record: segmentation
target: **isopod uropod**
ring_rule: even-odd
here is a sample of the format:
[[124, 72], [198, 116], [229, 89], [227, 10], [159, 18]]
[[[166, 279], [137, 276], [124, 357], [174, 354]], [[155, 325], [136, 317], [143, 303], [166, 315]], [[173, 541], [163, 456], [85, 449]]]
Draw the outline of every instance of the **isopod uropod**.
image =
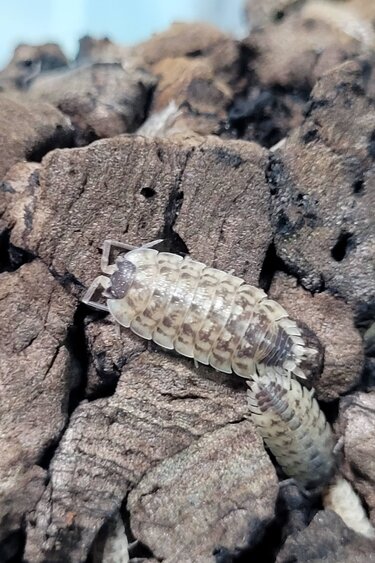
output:
[[[159, 252], [152, 247], [160, 241], [139, 248], [108, 240], [104, 242], [101, 269], [107, 275], [96, 278], [83, 298], [83, 302], [92, 306], [109, 311], [117, 323], [132, 330], [135, 334], [150, 340], [167, 349], [174, 349], [179, 353], [203, 364], [210, 365], [218, 371], [235, 374], [247, 378], [260, 373], [291, 373], [300, 377], [305, 377], [299, 365], [304, 357], [312, 351], [306, 348], [299, 328], [278, 303], [269, 299], [264, 291], [247, 284], [238, 277], [207, 266], [190, 258], [166, 252]], [[100, 286], [105, 289], [106, 306], [94, 301], [94, 296]], [[109, 264], [111, 246], [128, 251], [119, 255], [114, 264]]]

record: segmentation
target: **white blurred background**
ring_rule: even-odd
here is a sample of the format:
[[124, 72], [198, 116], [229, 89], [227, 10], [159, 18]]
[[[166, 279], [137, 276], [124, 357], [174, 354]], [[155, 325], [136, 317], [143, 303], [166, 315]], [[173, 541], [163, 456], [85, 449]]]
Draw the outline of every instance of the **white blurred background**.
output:
[[238, 37], [244, 36], [246, 30], [243, 19], [243, 0], [0, 0], [0, 67], [4, 66], [10, 58], [15, 46], [20, 43], [38, 44], [51, 41], [59, 43], [67, 56], [74, 59], [77, 50], [79, 37], [87, 34], [96, 37], [108, 36], [112, 40], [126, 44], [130, 44], [146, 39], [153, 33], [161, 31], [174, 21], [194, 21], [198, 20], [210, 22]]

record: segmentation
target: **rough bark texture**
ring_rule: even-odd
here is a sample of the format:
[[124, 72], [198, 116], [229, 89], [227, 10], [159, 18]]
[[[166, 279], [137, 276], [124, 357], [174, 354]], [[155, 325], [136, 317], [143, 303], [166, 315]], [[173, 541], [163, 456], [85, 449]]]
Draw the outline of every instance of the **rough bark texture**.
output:
[[0, 560], [6, 560], [11, 550], [6, 538], [20, 531], [26, 514], [33, 510], [43, 491], [46, 475], [43, 465], [43, 457], [48, 447], [58, 440], [66, 422], [70, 389], [76, 384], [74, 379], [78, 369], [66, 339], [67, 327], [72, 324], [75, 300], [66, 294], [39, 260], [23, 266], [15, 272], [2, 274], [0, 278], [0, 298], [1, 304], [0, 327], [0, 361], [1, 365], [0, 410], [1, 427], [0, 440], [1, 456], [0, 463], [1, 492], [0, 497]]
[[40, 160], [48, 151], [58, 147], [70, 146], [72, 142], [72, 127], [69, 119], [51, 105], [41, 102], [32, 102], [20, 103], [4, 95], [0, 95], [0, 143], [1, 147], [0, 162], [0, 181], [13, 164], [23, 160]]
[[276, 462], [268, 457], [247, 416], [246, 383], [240, 378], [221, 374], [144, 341], [125, 329], [119, 336], [110, 316], [77, 303], [100, 270], [101, 245], [106, 238], [139, 245], [162, 237], [164, 250], [185, 254], [267, 289], [298, 323], [308, 344], [319, 352], [302, 366], [337, 433], [344, 441], [341, 469], [364, 501], [374, 523], [374, 456], [375, 306], [374, 251], [375, 141], [374, 4], [373, 0], [254, 2], [252, 6], [255, 32], [240, 43], [208, 24], [177, 24], [130, 49], [106, 39], [82, 38], [74, 69], [63, 69], [67, 61], [56, 45], [19, 47], [7, 68], [0, 75], [0, 115], [0, 283], [0, 421], [0, 563], [108, 563], [112, 561], [226, 563], [250, 561], [371, 562], [375, 548], [348, 529], [335, 514], [320, 510], [321, 498], [308, 497], [292, 483], [278, 489]]
[[140, 57], [151, 67], [163, 59], [181, 57], [207, 58], [216, 76], [228, 81], [235, 79], [238, 75], [240, 68], [238, 45], [233, 39], [213, 26], [206, 23], [174, 23], [169, 29], [161, 33], [153, 35], [150, 39], [136, 46], [134, 54]]
[[114, 43], [108, 38], [97, 39], [90, 36], [84, 36], [79, 41], [79, 47], [76, 59], [76, 62], [81, 65], [86, 64], [99, 63], [120, 63], [125, 67], [129, 62], [130, 59], [132, 63], [134, 59], [131, 55], [131, 48]]
[[329, 563], [363, 563], [375, 561], [374, 546], [374, 542], [366, 539], [360, 536], [345, 526], [340, 517], [330, 510], [319, 511], [309, 526], [305, 529], [288, 538], [277, 558], [277, 563], [288, 563], [291, 561], [298, 563], [310, 563], [319, 561], [323, 561]]
[[28, 96], [34, 99], [44, 100], [54, 105], [70, 118], [75, 129], [75, 141], [77, 145], [83, 145], [96, 139], [114, 136], [122, 133], [133, 132], [145, 118], [148, 101], [151, 91], [155, 84], [153, 77], [148, 73], [135, 68], [125, 70], [120, 63], [98, 63], [86, 67], [49, 74], [36, 79], [30, 88]]
[[273, 22], [281, 21], [288, 16], [296, 12], [300, 12], [311, 17], [328, 20], [331, 24], [344, 27], [343, 23], [349, 21], [353, 24], [346, 27], [346, 33], [361, 36], [359, 32], [362, 28], [362, 34], [369, 29], [371, 29], [371, 22], [375, 22], [375, 8], [373, 2], [366, 0], [346, 0], [339, 2], [333, 0], [247, 0], [246, 7], [246, 14], [251, 25], [256, 28], [261, 27]]
[[[0, 184], [1, 195], [0, 204], [0, 214], [6, 218], [14, 214], [14, 219], [9, 221], [4, 221], [8, 228], [12, 228], [17, 221], [21, 220], [27, 223], [31, 226], [32, 220], [35, 193], [39, 184], [39, 172], [41, 164], [33, 162], [20, 162], [13, 166], [4, 177], [3, 181]], [[2, 269], [6, 270], [14, 268], [8, 268], [2, 264]], [[17, 212], [21, 212], [21, 216], [17, 217]], [[18, 264], [13, 264], [14, 267]]]
[[68, 61], [64, 54], [58, 45], [54, 43], [48, 43], [46, 44], [33, 46], [25, 44], [21, 44], [17, 46], [9, 63], [4, 69], [0, 71], [0, 91], [16, 88], [17, 89], [26, 89], [35, 77], [44, 72], [67, 66]]
[[[172, 246], [184, 250], [187, 246], [194, 257], [225, 269], [233, 269], [256, 284], [270, 240], [268, 217], [269, 197], [264, 175], [266, 163], [264, 152], [255, 145], [235, 141], [227, 143], [218, 140], [173, 142], [124, 137], [97, 143], [86, 149], [55, 152], [45, 158], [33, 184], [29, 181], [35, 170], [18, 167], [7, 176], [8, 195], [7, 220], [13, 225], [12, 243], [40, 256], [64, 285], [77, 292], [81, 284], [88, 284], [99, 271], [99, 247], [105, 238], [118, 238], [139, 244], [165, 235]], [[231, 422], [241, 420], [246, 411], [243, 382], [202, 369], [196, 374], [191, 362], [173, 358], [165, 352], [145, 352], [143, 342], [125, 332], [120, 342], [110, 323], [90, 321], [86, 327], [90, 356], [86, 394], [92, 398], [115, 391], [114, 397], [80, 405], [75, 411], [49, 469], [50, 482], [28, 525], [26, 555], [32, 561], [61, 560], [68, 552], [74, 561], [83, 559], [107, 514], [118, 508], [127, 493], [151, 466], [187, 447], [199, 437]], [[244, 512], [225, 540], [230, 548], [243, 547], [247, 540]], [[199, 212], [201, 186], [204, 186], [205, 199], [210, 202], [204, 217]], [[273, 507], [270, 496], [264, 516], [259, 506], [259, 520], [269, 518]], [[131, 404], [135, 400], [135, 415], [134, 428], [129, 422]], [[148, 416], [145, 401], [148, 394], [154, 406]], [[25, 221], [26, 210], [32, 208], [32, 221]], [[211, 495], [222, 496], [215, 483]], [[225, 189], [229, 182], [234, 182], [235, 192]], [[256, 244], [248, 237], [246, 228], [256, 237]], [[216, 537], [214, 533], [208, 543], [214, 547]], [[256, 450], [265, 460], [258, 440]], [[211, 181], [207, 183], [206, 170], [211, 170]], [[243, 451], [238, 447], [231, 463]], [[215, 501], [211, 518], [215, 521]], [[94, 499], [88, 489], [97, 491]]]
[[375, 297], [375, 281], [373, 267], [375, 256], [375, 235], [373, 210], [375, 205], [374, 174], [372, 140], [375, 124], [375, 113], [371, 95], [365, 95], [369, 79], [367, 62], [351, 61], [326, 74], [317, 84], [313, 91], [303, 126], [294, 133], [271, 162], [268, 175], [272, 196], [272, 215], [276, 236], [276, 250], [292, 271], [298, 274], [304, 286], [311, 291], [327, 289], [350, 302], [369, 302]]
[[345, 464], [344, 468], [348, 478], [352, 481], [355, 488], [365, 500], [367, 504], [371, 521], [375, 525], [375, 391], [368, 393], [357, 393], [356, 395], [343, 399], [341, 403], [339, 425], [340, 432], [344, 437]]
[[[23, 204], [13, 206], [8, 220], [16, 223], [12, 233], [12, 243], [37, 254], [61, 276], [68, 274], [84, 284], [89, 284], [98, 272], [98, 251], [105, 238], [125, 240], [137, 245], [165, 236], [179, 250], [189, 250], [192, 257], [225, 270], [233, 269], [251, 283], [257, 284], [264, 257], [272, 236], [268, 220], [269, 195], [264, 176], [266, 160], [264, 151], [255, 145], [237, 141], [226, 143], [214, 138], [208, 140], [172, 142], [125, 136], [95, 143], [84, 150], [56, 151], [45, 157], [40, 175], [40, 187], [37, 191], [32, 225], [26, 224], [23, 215]], [[206, 181], [210, 169], [210, 182]]]
[[[214, 75], [209, 64], [205, 60], [199, 59], [182, 58], [170, 58], [164, 59], [153, 67], [154, 71], [159, 78], [159, 82], [153, 100], [153, 110], [159, 110], [165, 107], [169, 102], [173, 100], [178, 104], [187, 103], [193, 112], [200, 113], [208, 113], [217, 114], [223, 118], [225, 114], [226, 105], [228, 105], [230, 91], [225, 85], [216, 79], [216, 86]], [[215, 109], [211, 107], [213, 105]]]
[[96, 319], [88, 319], [86, 324], [85, 331], [88, 346], [92, 360], [90, 364], [87, 378], [86, 391], [86, 396], [97, 398], [103, 394], [106, 396], [113, 393], [115, 389], [120, 376], [122, 368], [135, 356], [137, 356], [145, 350], [150, 344], [136, 336], [131, 331], [123, 330], [119, 339], [117, 328], [114, 323], [107, 319], [100, 320]]
[[[166, 131], [169, 135], [192, 131], [198, 134], [205, 135], [219, 132], [221, 123], [226, 119], [226, 110], [232, 99], [232, 91], [224, 82], [216, 78], [209, 62], [201, 57], [195, 58], [181, 57], [179, 58], [166, 58], [153, 66], [153, 71], [159, 80], [153, 99], [150, 117], [138, 132], [144, 134], [150, 134], [150, 124], [155, 123], [155, 112], [159, 117], [159, 122], [168, 109], [175, 106], [174, 115], [168, 116], [170, 120], [174, 117]], [[160, 124], [159, 129], [153, 132], [160, 134]]]
[[300, 4], [300, 0], [247, 0], [245, 7], [245, 13], [252, 28], [256, 29], [264, 26], [270, 23], [280, 21], [290, 12], [293, 12]]
[[231, 552], [258, 542], [260, 530], [272, 520], [277, 492], [274, 479], [274, 471], [265, 452], [263, 456], [258, 455], [262, 445], [260, 439], [250, 422], [245, 421], [238, 424], [227, 426], [204, 436], [188, 448], [163, 462], [147, 474], [129, 496], [128, 506], [132, 516], [130, 521], [136, 537], [149, 544], [155, 556], [169, 562], [180, 562], [215, 561], [215, 552], [221, 549]]
[[331, 400], [348, 391], [359, 381], [362, 372], [364, 360], [362, 340], [353, 323], [353, 312], [350, 306], [345, 303], [343, 299], [338, 299], [325, 292], [320, 293], [313, 296], [296, 283], [296, 279], [279, 273], [274, 279], [270, 291], [270, 296], [286, 308], [292, 317], [304, 323], [315, 332], [324, 348], [324, 367], [321, 376], [314, 383], [318, 398], [326, 401]]
[[258, 54], [251, 62], [251, 70], [255, 73], [263, 86], [277, 86], [287, 88], [291, 86], [303, 92], [307, 92], [311, 89], [319, 75], [320, 60], [326, 50], [334, 48], [338, 58], [333, 61], [333, 66], [352, 56], [359, 54], [361, 50], [359, 42], [338, 29], [334, 29], [327, 23], [322, 20], [311, 20], [296, 14], [279, 23], [268, 26], [263, 30], [250, 35], [246, 42], [247, 47]]
[[270, 148], [284, 138], [296, 127], [302, 123], [306, 104], [310, 92], [317, 80], [327, 72], [348, 59], [369, 51], [375, 44], [375, 33], [370, 22], [363, 19], [343, 2], [289, 0], [268, 0], [259, 2], [255, 0], [248, 6], [254, 31], [243, 42], [243, 49], [249, 56], [244, 59], [248, 69], [247, 77], [249, 86], [246, 95], [236, 99], [229, 115], [231, 126], [244, 138], [257, 141]]
[[[201, 436], [210, 435], [217, 429], [242, 420], [247, 410], [244, 388], [240, 389], [236, 380], [204, 369], [197, 371], [188, 360], [169, 358], [165, 353], [145, 352], [131, 359], [123, 370], [115, 393], [112, 397], [81, 404], [75, 411], [50, 466], [50, 481], [28, 525], [26, 557], [33, 561], [61, 561], [67, 552], [74, 560], [82, 560], [107, 515], [118, 509], [127, 492], [136, 485], [151, 468], [197, 442]], [[275, 493], [275, 478], [270, 461], [263, 455], [261, 441], [257, 440], [249, 447], [264, 465], [263, 472], [268, 472], [268, 488]], [[220, 483], [212, 484], [213, 512], [223, 496]], [[242, 545], [235, 527], [229, 530], [231, 546]], [[259, 509], [263, 519], [271, 515], [274, 498], [270, 494], [265, 514]], [[237, 493], [238, 482], [234, 481], [227, 489], [228, 498]], [[243, 449], [238, 447], [232, 458], [243, 460]], [[249, 434], [254, 440], [254, 432], [250, 423], [246, 423]], [[262, 471], [255, 481], [263, 480]], [[245, 448], [248, 438], [241, 440]], [[211, 543], [216, 540], [210, 531]], [[75, 517], [68, 517], [72, 510]], [[219, 448], [219, 442], [215, 442], [215, 448]], [[137, 535], [137, 527], [132, 531]], [[246, 537], [247, 527], [243, 531]]]

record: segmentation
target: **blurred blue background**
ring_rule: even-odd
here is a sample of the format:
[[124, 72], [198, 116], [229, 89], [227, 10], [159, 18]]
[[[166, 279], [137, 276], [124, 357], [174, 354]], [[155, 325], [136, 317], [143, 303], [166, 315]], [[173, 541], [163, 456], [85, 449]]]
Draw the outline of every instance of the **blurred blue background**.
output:
[[35, 44], [51, 41], [58, 42], [68, 57], [74, 58], [77, 50], [79, 37], [87, 34], [97, 37], [107, 36], [115, 41], [126, 44], [131, 44], [146, 39], [153, 33], [163, 30], [174, 21], [194, 21], [198, 20], [210, 22], [238, 37], [245, 33], [245, 26], [243, 20], [243, 0], [10, 0], [0, 0], [0, 68], [7, 63], [16, 45], [21, 42]]

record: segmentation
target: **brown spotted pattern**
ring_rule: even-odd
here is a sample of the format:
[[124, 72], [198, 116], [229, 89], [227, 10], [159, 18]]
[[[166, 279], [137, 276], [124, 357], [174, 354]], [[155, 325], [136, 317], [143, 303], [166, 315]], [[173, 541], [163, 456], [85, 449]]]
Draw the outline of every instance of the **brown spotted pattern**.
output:
[[[151, 340], [167, 349], [174, 349], [181, 354], [226, 373], [233, 373], [250, 379], [254, 374], [282, 370], [303, 377], [299, 365], [306, 352], [299, 328], [282, 307], [268, 298], [262, 290], [246, 284], [242, 279], [207, 266], [190, 258], [142, 247], [126, 253], [124, 261], [130, 261], [134, 266], [131, 284], [127, 278], [125, 294], [121, 293], [121, 298], [109, 298], [107, 302], [109, 311], [119, 324], [130, 329], [139, 336]], [[118, 285], [121, 281], [116, 270], [112, 278], [112, 283]], [[119, 269], [127, 270], [120, 261]]]
[[277, 374], [271, 376], [263, 375], [249, 383], [248, 402], [252, 418], [265, 443], [277, 460], [286, 475], [293, 478], [301, 485], [306, 488], [313, 488], [323, 486], [328, 483], [334, 473], [335, 463], [333, 452], [334, 444], [333, 434], [317, 402], [312, 396], [313, 392], [304, 387], [296, 380]]

